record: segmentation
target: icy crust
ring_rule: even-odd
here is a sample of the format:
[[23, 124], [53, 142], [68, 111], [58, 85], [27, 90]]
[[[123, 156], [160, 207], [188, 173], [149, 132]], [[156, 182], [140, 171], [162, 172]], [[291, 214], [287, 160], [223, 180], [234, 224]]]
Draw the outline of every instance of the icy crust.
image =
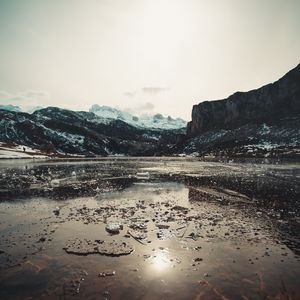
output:
[[76, 239], [68, 241], [64, 250], [69, 254], [82, 255], [97, 254], [111, 256], [117, 256], [128, 255], [134, 250], [132, 246], [128, 243], [120, 241], [115, 241], [107, 242], [103, 240], [93, 240], [95, 241], [84, 239], [80, 239], [76, 238]]

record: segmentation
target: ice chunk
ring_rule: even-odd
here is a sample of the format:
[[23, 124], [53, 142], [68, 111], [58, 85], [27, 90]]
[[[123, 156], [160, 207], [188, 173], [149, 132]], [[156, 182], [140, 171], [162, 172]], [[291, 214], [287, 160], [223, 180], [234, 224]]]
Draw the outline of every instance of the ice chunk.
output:
[[115, 223], [110, 223], [112, 224], [107, 224], [106, 227], [106, 231], [113, 234], [118, 234], [120, 231], [121, 230], [123, 229], [123, 225]]
[[51, 180], [51, 186], [59, 186], [60, 182], [58, 179], [55, 179]]
[[150, 176], [149, 172], [139, 172], [136, 174], [136, 178], [141, 179], [149, 179], [150, 177]]

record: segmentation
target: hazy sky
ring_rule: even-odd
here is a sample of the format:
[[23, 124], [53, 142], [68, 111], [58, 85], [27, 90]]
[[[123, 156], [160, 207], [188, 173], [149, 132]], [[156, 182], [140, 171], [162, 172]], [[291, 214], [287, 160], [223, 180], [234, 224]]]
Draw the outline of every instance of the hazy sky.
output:
[[11, 104], [23, 106], [47, 105], [86, 110], [93, 104], [116, 106], [144, 113], [160, 112], [166, 115], [179, 116], [190, 119], [192, 105], [205, 100], [222, 99], [238, 90], [246, 91], [276, 80], [300, 62], [300, 0], [179, 0], [0, 0], [0, 104]]

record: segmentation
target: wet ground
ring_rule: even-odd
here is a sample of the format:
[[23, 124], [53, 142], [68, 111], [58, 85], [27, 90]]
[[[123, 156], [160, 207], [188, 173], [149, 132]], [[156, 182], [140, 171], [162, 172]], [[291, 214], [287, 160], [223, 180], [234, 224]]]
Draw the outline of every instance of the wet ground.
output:
[[271, 163], [267, 161], [246, 163], [226, 162], [205, 162], [194, 159], [149, 158], [133, 159], [120, 158], [89, 161], [0, 161], [0, 299], [300, 299], [300, 203], [300, 165], [296, 163]]

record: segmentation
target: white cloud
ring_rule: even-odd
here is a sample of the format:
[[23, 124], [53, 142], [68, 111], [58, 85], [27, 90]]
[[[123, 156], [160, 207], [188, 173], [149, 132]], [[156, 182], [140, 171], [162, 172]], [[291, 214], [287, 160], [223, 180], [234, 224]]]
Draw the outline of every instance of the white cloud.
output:
[[3, 91], [0, 91], [0, 103], [8, 105], [8, 104], [17, 105], [21, 107], [26, 110], [35, 106], [44, 106], [48, 105], [50, 98], [51, 100], [50, 94], [44, 91], [28, 90], [26, 91], [13, 93], [5, 91], [1, 90]]
[[144, 115], [153, 114], [154, 108], [155, 110], [155, 106], [153, 103], [147, 102], [143, 102], [145, 103], [138, 103], [131, 105], [133, 106], [127, 107], [119, 107], [119, 109], [122, 109], [134, 115], [141, 116], [139, 115]]
[[129, 97], [134, 97], [136, 94], [136, 92], [126, 92], [122, 94], [126, 96]]
[[170, 89], [167, 87], [153, 86], [151, 87], [144, 87], [143, 86], [142, 91], [145, 93], [149, 94], [154, 95], [158, 94], [162, 92], [168, 91]]
[[136, 110], [144, 113], [145, 112], [153, 111], [155, 107], [156, 106], [152, 103], [148, 102], [140, 104], [139, 103], [136, 107]]

